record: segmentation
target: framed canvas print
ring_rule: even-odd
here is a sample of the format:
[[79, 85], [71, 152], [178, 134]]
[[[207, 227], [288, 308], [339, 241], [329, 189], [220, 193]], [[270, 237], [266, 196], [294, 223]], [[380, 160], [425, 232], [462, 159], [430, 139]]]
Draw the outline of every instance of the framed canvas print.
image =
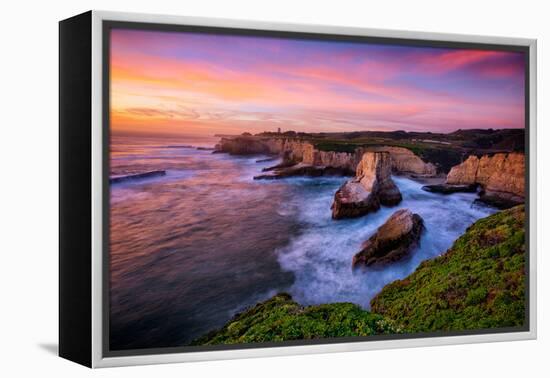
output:
[[127, 365], [526, 339], [536, 338], [536, 160], [536, 40], [440, 34], [90, 11], [60, 22], [60, 356], [90, 367]]

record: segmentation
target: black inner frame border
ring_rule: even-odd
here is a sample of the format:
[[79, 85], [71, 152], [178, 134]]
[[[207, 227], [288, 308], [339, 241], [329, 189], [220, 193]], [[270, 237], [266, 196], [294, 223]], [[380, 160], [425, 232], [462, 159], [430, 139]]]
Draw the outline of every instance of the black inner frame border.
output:
[[[439, 40], [366, 36], [287, 31], [170, 24], [108, 20], [102, 20], [102, 167], [103, 171], [102, 184], [102, 322], [102, 358], [165, 354], [267, 348], [276, 348], [297, 346], [338, 344], [345, 343], [411, 339], [526, 332], [530, 330], [530, 222], [530, 180], [529, 169], [531, 160], [529, 152], [530, 130], [530, 46], [466, 42], [452, 42]], [[300, 40], [309, 40], [364, 43], [372, 44], [434, 48], [488, 50], [524, 53], [525, 71], [524, 75], [525, 115], [525, 186], [526, 190], [525, 203], [526, 218], [525, 225], [526, 238], [525, 269], [525, 317], [524, 326], [455, 331], [424, 332], [407, 334], [363, 336], [255, 343], [202, 346], [163, 347], [115, 350], [110, 350], [110, 186], [109, 181], [110, 159], [110, 37], [112, 29], [127, 29], [143, 31], [196, 33], [220, 35], [246, 36]]]

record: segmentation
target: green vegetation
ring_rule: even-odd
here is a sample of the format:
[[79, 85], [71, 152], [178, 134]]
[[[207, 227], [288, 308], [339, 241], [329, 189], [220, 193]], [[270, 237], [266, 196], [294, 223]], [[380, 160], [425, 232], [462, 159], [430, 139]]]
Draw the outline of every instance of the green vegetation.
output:
[[455, 149], [447, 147], [438, 147], [436, 148], [423, 148], [416, 151], [412, 148], [410, 148], [416, 155], [420, 157], [423, 161], [431, 163], [437, 166], [441, 172], [449, 172], [452, 167], [461, 163], [468, 155], [467, 153], [459, 149]]
[[322, 140], [320, 141], [312, 141], [316, 149], [322, 151], [332, 151], [339, 152], [354, 153], [357, 148], [363, 146], [362, 144], [354, 142], [347, 141], [331, 140]]
[[393, 327], [391, 322], [378, 315], [362, 310], [359, 306], [349, 303], [340, 303], [303, 307], [293, 301], [290, 295], [282, 293], [237, 315], [221, 329], [208, 334], [193, 342], [193, 345], [204, 345], [245, 343], [326, 338], [357, 336], [367, 336], [381, 334], [397, 333], [401, 331]]
[[409, 332], [477, 329], [503, 327], [523, 326], [525, 317], [525, 232], [524, 228], [525, 210], [521, 205], [477, 221], [457, 240], [449, 251], [437, 258], [423, 262], [416, 271], [403, 280], [396, 281], [386, 286], [371, 302], [372, 311], [391, 319]]

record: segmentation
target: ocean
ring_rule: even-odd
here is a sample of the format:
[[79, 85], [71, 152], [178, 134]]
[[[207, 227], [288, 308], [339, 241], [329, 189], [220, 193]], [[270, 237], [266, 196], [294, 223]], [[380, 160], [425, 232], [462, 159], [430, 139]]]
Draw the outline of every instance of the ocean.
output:
[[[421, 190], [422, 184], [404, 177], [395, 176], [394, 180], [403, 195], [403, 201], [396, 207], [382, 207], [378, 212], [356, 219], [332, 221], [330, 208], [334, 193], [347, 178], [339, 177], [304, 178], [298, 177], [279, 180], [252, 180], [263, 169], [278, 162], [257, 162], [267, 156], [229, 156], [195, 148], [213, 147], [218, 138], [192, 138], [172, 140], [114, 137], [111, 146], [111, 176], [155, 170], [166, 170], [166, 175], [110, 185], [110, 345], [112, 350], [183, 346], [200, 336], [222, 326], [237, 313], [280, 292], [287, 292], [302, 305], [352, 301], [368, 310], [370, 301], [387, 283], [406, 277], [423, 261], [444, 253], [472, 222], [497, 211], [489, 207], [474, 205], [475, 193], [460, 193], [446, 196]], [[407, 208], [423, 217], [426, 229], [418, 247], [409, 258], [381, 269], [351, 270], [351, 260], [360, 247], [391, 214], [400, 208]]]

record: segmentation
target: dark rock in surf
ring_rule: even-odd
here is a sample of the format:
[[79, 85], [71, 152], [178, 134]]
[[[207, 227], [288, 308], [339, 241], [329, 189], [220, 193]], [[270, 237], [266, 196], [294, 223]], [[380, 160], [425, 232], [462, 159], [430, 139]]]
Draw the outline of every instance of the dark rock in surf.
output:
[[262, 169], [262, 172], [276, 171], [281, 170], [286, 168], [290, 168], [299, 164], [295, 162], [290, 160], [284, 160], [284, 161], [280, 163], [273, 166], [267, 167]]
[[479, 196], [479, 198], [474, 201], [474, 204], [479, 205], [483, 205], [497, 208], [502, 210], [511, 208], [524, 203], [524, 198], [522, 197], [513, 195], [509, 193], [505, 193], [501, 192], [497, 193], [489, 191], [482, 191]]
[[300, 176], [312, 177], [329, 176], [341, 176], [347, 174], [347, 170], [342, 169], [333, 167], [326, 167], [310, 165], [300, 163], [287, 167], [274, 169], [272, 173], [260, 175], [254, 177], [255, 180], [265, 180], [280, 179], [289, 177]]
[[278, 159], [278, 157], [271, 157], [267, 158], [261, 159], [256, 160], [256, 163], [261, 163], [274, 161]]
[[446, 194], [450, 194], [459, 192], [476, 193], [478, 189], [478, 184], [461, 185], [441, 184], [436, 184], [434, 185], [427, 185], [422, 187], [422, 190], [434, 193]]
[[408, 255], [412, 249], [418, 245], [421, 233], [424, 227], [422, 218], [417, 214], [412, 213], [409, 209], [403, 209], [397, 211], [377, 230], [375, 234], [364, 243], [361, 251], [354, 256], [352, 264], [354, 268], [360, 266], [383, 265], [397, 261]]
[[155, 177], [166, 176], [166, 170], [156, 170], [152, 171], [145, 172], [132, 174], [116, 176], [111, 176], [109, 179], [109, 183], [112, 184], [143, 179]]

